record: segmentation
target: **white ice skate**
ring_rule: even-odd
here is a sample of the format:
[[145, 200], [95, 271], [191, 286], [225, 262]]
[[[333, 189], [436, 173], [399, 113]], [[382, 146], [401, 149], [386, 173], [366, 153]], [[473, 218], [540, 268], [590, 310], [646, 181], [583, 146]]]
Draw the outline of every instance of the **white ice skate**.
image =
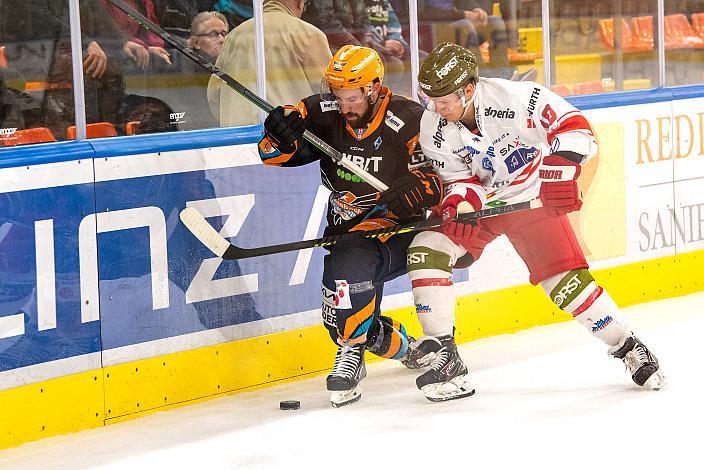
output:
[[339, 346], [333, 368], [326, 380], [328, 390], [331, 391], [331, 403], [333, 407], [340, 407], [358, 401], [361, 397], [360, 381], [366, 377], [366, 369], [364, 359], [364, 345], [357, 345], [355, 346]]

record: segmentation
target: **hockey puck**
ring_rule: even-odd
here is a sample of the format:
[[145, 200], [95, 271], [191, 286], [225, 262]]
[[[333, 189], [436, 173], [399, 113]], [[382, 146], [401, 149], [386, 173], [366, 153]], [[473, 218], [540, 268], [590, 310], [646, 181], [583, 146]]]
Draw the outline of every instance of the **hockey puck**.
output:
[[280, 409], [283, 410], [296, 410], [300, 409], [300, 401], [294, 400], [285, 400], [280, 402]]

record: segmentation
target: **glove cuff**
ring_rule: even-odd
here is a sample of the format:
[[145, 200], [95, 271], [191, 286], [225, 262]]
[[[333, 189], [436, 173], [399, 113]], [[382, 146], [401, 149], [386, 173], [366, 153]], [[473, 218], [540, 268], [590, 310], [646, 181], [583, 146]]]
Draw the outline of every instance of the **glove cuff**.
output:
[[542, 166], [539, 171], [540, 179], [544, 181], [573, 181], [577, 179], [581, 172], [581, 166], [578, 164], [558, 155], [549, 155], [543, 158]]

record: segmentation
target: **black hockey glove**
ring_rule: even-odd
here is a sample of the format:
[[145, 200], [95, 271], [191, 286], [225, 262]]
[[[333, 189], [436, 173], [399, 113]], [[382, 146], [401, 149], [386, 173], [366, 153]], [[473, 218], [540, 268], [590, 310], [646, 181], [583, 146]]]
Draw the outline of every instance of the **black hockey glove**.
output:
[[271, 111], [264, 122], [264, 126], [265, 134], [273, 146], [282, 153], [289, 154], [295, 152], [298, 147], [298, 143], [302, 137], [306, 129], [305, 122], [297, 108], [290, 106], [285, 107], [279, 106]]
[[433, 173], [427, 174], [419, 170], [414, 170], [409, 174], [397, 179], [388, 190], [383, 193], [380, 198], [379, 203], [385, 203], [390, 211], [397, 215], [399, 219], [407, 219], [423, 210], [431, 207], [439, 203], [442, 191], [442, 186], [439, 177]]

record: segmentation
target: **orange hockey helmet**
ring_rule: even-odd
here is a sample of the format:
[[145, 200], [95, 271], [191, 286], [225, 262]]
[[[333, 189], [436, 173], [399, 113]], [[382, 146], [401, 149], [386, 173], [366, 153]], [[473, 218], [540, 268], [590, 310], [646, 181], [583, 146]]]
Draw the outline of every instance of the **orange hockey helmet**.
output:
[[323, 93], [327, 93], [332, 89], [348, 89], [361, 88], [367, 96], [371, 95], [373, 84], [378, 81], [381, 85], [384, 77], [384, 67], [380, 56], [374, 49], [353, 45], [345, 45], [337, 51], [328, 64], [323, 81]]

